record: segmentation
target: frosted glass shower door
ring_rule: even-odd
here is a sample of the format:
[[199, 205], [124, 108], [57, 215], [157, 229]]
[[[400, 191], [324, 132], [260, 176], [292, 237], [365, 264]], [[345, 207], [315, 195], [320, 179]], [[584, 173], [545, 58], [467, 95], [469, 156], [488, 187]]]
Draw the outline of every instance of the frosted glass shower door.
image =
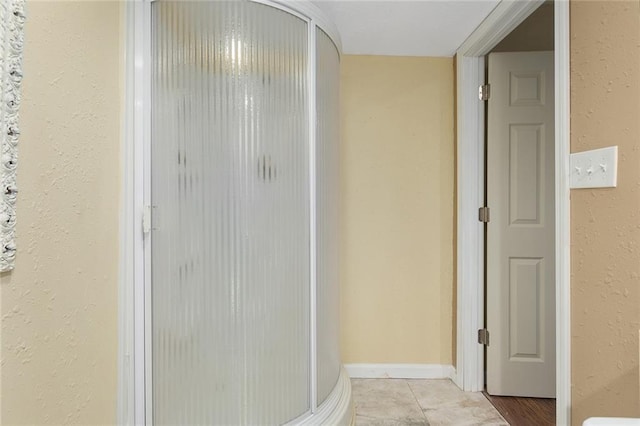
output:
[[309, 155], [307, 91], [307, 23], [291, 14], [265, 5], [243, 1], [167, 2], [159, 0], [152, 3], [152, 92], [151, 189], [153, 224], [151, 241], [152, 378], [153, 423], [158, 424], [280, 424], [296, 418], [310, 409], [309, 198]]
[[316, 27], [317, 58], [316, 63], [316, 109], [317, 113], [316, 154], [317, 198], [317, 375], [317, 392], [319, 404], [325, 400], [336, 385], [340, 373], [339, 326], [340, 293], [339, 282], [339, 216], [339, 169], [339, 56], [337, 48], [326, 33]]

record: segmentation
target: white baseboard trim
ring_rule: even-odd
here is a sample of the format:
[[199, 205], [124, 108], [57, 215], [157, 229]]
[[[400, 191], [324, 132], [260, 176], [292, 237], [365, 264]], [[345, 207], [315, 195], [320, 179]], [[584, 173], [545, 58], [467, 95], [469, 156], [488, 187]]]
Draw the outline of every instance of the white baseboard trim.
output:
[[456, 379], [455, 369], [452, 365], [436, 364], [345, 364], [344, 367], [351, 378], [393, 378], [416, 379]]

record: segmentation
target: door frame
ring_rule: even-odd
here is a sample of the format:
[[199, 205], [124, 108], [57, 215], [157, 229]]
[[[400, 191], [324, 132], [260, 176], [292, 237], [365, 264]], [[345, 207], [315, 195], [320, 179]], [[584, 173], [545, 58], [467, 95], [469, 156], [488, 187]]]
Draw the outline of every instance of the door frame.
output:
[[[457, 147], [457, 241], [457, 346], [455, 383], [464, 391], [482, 391], [484, 387], [484, 347], [477, 343], [477, 330], [484, 328], [484, 227], [478, 220], [478, 208], [484, 205], [484, 103], [478, 99], [478, 89], [485, 81], [484, 56], [538, 7], [544, 0], [511, 1], [502, 0], [461, 46], [456, 53], [457, 103], [456, 117]], [[558, 425], [570, 425], [571, 392], [570, 347], [570, 255], [569, 140], [570, 99], [569, 38], [569, 0], [555, 0], [554, 7], [555, 116], [556, 232], [555, 240], [556, 256], [556, 421]]]
[[145, 319], [150, 313], [144, 307], [148, 304], [146, 287], [149, 283], [145, 276], [145, 269], [149, 253], [146, 249], [150, 241], [144, 235], [145, 207], [149, 201], [149, 181], [145, 178], [149, 169], [148, 137], [150, 126], [150, 82], [146, 75], [149, 56], [150, 29], [147, 23], [150, 12], [150, 2], [145, 0], [127, 1], [121, 9], [121, 19], [123, 23], [122, 52], [123, 70], [121, 76], [124, 92], [121, 102], [122, 117], [121, 142], [121, 170], [120, 263], [118, 301], [118, 368], [117, 423], [121, 425], [143, 425], [145, 418], [145, 396], [144, 389], [150, 377], [144, 372], [146, 359], [150, 354], [146, 352]]

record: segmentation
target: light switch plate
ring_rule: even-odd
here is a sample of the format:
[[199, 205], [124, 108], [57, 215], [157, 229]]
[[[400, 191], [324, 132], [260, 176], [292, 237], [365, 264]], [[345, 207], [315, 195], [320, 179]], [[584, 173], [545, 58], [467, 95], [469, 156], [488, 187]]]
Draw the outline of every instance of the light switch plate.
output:
[[618, 146], [614, 146], [605, 148], [570, 154], [570, 188], [599, 188], [616, 187], [617, 183], [617, 168]]

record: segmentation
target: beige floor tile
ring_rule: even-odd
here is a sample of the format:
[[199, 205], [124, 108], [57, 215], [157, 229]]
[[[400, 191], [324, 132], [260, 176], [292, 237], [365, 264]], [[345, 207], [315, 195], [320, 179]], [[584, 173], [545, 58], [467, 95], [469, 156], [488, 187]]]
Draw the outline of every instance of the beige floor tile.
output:
[[407, 382], [419, 403], [430, 425], [437, 426], [454, 425], [458, 426], [485, 425], [501, 425], [508, 426], [508, 424], [486, 398], [480, 393], [463, 392], [449, 380], [408, 380]]
[[479, 425], [486, 426], [510, 426], [497, 412], [479, 407], [458, 407], [450, 406], [441, 409], [425, 410], [425, 414], [428, 420], [429, 425], [434, 426], [475, 426]]
[[362, 416], [356, 416], [355, 422], [355, 426], [429, 426], [429, 425], [426, 419], [416, 420], [417, 421], [408, 420], [400, 421], [402, 420], [381, 419], [373, 418]]
[[407, 380], [407, 383], [412, 391], [421, 407], [429, 409], [438, 408], [444, 405], [457, 405], [462, 403], [472, 394], [461, 391], [453, 382], [447, 379], [440, 380]]
[[411, 390], [406, 380], [400, 379], [352, 379], [352, 389], [356, 412], [356, 425], [387, 425], [391, 426], [400, 425], [427, 425], [426, 419]]
[[356, 411], [356, 426], [470, 426], [483, 425], [508, 426], [508, 424], [484, 396], [480, 393], [471, 393], [463, 392], [449, 380], [415, 380], [393, 379], [352, 379], [352, 389]]

